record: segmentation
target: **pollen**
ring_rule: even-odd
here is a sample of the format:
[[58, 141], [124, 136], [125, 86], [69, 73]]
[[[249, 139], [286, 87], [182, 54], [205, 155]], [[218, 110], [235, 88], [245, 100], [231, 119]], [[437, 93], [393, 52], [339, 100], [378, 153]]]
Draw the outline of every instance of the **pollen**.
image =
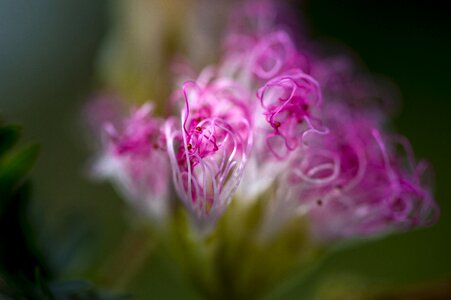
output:
[[197, 129], [195, 130], [200, 132], [202, 129], [201, 127], [197, 126], [195, 129]]
[[275, 127], [278, 128], [282, 125], [281, 124], [279, 121], [276, 121], [274, 124]]
[[190, 144], [191, 143], [187, 144], [187, 149], [190, 150], [192, 149], [192, 145]]

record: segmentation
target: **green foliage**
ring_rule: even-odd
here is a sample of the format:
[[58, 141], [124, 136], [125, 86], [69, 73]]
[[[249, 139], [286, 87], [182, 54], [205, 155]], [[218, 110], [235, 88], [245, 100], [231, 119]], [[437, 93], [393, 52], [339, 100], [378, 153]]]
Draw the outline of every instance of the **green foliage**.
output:
[[8, 126], [0, 127], [0, 157], [2, 156], [15, 145], [18, 140], [20, 136], [20, 127], [16, 126], [10, 126], [12, 125]]
[[30, 198], [31, 184], [27, 176], [38, 156], [39, 147], [35, 145], [17, 146], [20, 135], [20, 128], [16, 126], [5, 126], [0, 123], [0, 263], [0, 299], [100, 299], [125, 299], [126, 297], [99, 291], [89, 284], [81, 281], [58, 283], [50, 283], [57, 277], [45, 261], [43, 254], [39, 250], [33, 234], [34, 232], [28, 218], [28, 209]]
[[35, 145], [28, 146], [17, 149], [13, 149], [19, 138], [20, 130], [17, 126], [6, 126], [0, 128], [0, 188], [1, 202], [0, 209], [6, 208], [9, 205], [8, 201], [14, 198], [14, 193], [20, 191], [21, 187], [19, 186], [22, 182], [23, 178], [26, 176], [37, 157], [38, 151], [38, 147]]
[[0, 284], [0, 290], [11, 296], [19, 298], [37, 298], [38, 290], [35, 286], [35, 273], [37, 269], [41, 270], [43, 279], [48, 277], [50, 272], [42, 261], [41, 255], [37, 249], [33, 240], [31, 227], [26, 217], [31, 185], [25, 178], [37, 158], [39, 148], [35, 145], [16, 147], [20, 134], [20, 128], [16, 126], [0, 126], [0, 237], [0, 276], [2, 280]]

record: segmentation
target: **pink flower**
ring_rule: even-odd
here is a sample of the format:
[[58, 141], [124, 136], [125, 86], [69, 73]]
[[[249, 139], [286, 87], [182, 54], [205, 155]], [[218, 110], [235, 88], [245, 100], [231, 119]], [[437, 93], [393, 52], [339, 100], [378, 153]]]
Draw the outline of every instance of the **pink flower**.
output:
[[181, 198], [190, 209], [201, 219], [214, 219], [219, 216], [228, 205], [241, 179], [252, 141], [251, 124], [249, 112], [245, 104], [247, 95], [238, 93], [225, 81], [218, 80], [201, 86], [195, 82], [186, 82], [183, 86], [183, 93], [186, 107], [181, 111], [181, 124], [177, 125], [173, 119], [168, 120], [166, 126], [166, 137], [168, 153], [171, 163], [176, 190]]
[[[399, 138], [394, 139], [384, 129], [393, 106], [389, 103], [394, 93], [384, 85], [358, 68], [350, 59], [341, 57], [325, 58], [304, 42], [300, 51], [298, 40], [291, 38], [275, 1], [249, 1], [236, 12], [224, 39], [224, 51], [218, 63], [204, 68], [195, 81], [187, 80], [196, 74], [188, 61], [179, 60], [173, 66], [179, 76], [176, 81], [183, 84], [183, 88], [174, 92], [168, 104], [179, 121], [173, 115], [164, 120], [150, 116], [153, 108], [148, 104], [136, 110], [121, 125], [114, 116], [113, 124], [105, 126], [107, 137], [104, 144], [104, 153], [96, 169], [101, 176], [112, 178], [134, 204], [149, 207], [151, 212], [157, 212], [156, 205], [164, 209], [171, 198], [168, 187], [168, 178], [171, 168], [175, 190], [180, 198], [200, 221], [215, 221], [229, 204], [242, 180], [237, 199], [243, 202], [259, 201], [272, 186], [280, 191], [272, 203], [279, 219], [264, 224], [281, 224], [299, 211], [310, 220], [312, 231], [319, 239], [327, 240], [348, 237], [371, 236], [428, 224], [436, 219], [438, 210], [427, 185], [421, 179], [426, 163], [415, 163], [407, 142]], [[102, 119], [114, 113], [99, 106], [93, 119]], [[408, 154], [402, 156], [396, 151], [400, 143]]]
[[162, 217], [165, 213], [167, 202], [169, 167], [166, 155], [164, 137], [162, 133], [162, 120], [152, 117], [152, 105], [148, 103], [133, 111], [130, 117], [123, 122], [122, 126], [118, 127], [108, 123], [104, 126], [106, 135], [104, 143], [103, 155], [95, 166], [95, 170], [98, 176], [112, 179], [121, 190], [134, 205], [145, 209], [151, 214], [157, 217]]
[[416, 165], [411, 156], [407, 165], [401, 163], [401, 157], [395, 153], [395, 149], [389, 138], [383, 135], [377, 128], [377, 124], [360, 112], [353, 112], [343, 107], [333, 105], [326, 111], [325, 122], [331, 131], [325, 135], [310, 135], [305, 146], [300, 149], [291, 164], [293, 166], [287, 178], [287, 185], [294, 187], [291, 194], [307, 214], [312, 223], [312, 229], [315, 235], [321, 239], [334, 239], [342, 237], [369, 236], [428, 224], [435, 219], [438, 212], [437, 206], [432, 199], [428, 188], [423, 186], [420, 177], [424, 167], [423, 163]]

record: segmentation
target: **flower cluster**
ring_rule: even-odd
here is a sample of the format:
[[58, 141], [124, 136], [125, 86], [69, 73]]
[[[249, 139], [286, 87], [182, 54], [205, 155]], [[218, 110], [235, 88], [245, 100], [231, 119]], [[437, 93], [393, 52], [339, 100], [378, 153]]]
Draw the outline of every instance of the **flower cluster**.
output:
[[[386, 89], [361, 71], [348, 59], [341, 57], [323, 57], [310, 50], [308, 44], [299, 47], [287, 28], [279, 22], [273, 3], [251, 1], [235, 14], [224, 38], [224, 50], [220, 62], [203, 70], [198, 77], [187, 79], [168, 101], [174, 114], [163, 119], [151, 116], [152, 106], [148, 103], [138, 109], [120, 126], [105, 125], [106, 140], [102, 157], [97, 166], [99, 174], [113, 178], [133, 202], [147, 206], [155, 214], [155, 207], [167, 207], [170, 197], [170, 171], [174, 188], [178, 196], [197, 219], [210, 222], [216, 221], [232, 201], [255, 201], [271, 188], [276, 191], [273, 201], [278, 202], [278, 207], [295, 207], [293, 214], [303, 213], [310, 222], [313, 234], [320, 239], [376, 235], [390, 231], [425, 225], [434, 221], [439, 210], [422, 178], [427, 165], [423, 162], [416, 163], [406, 140], [385, 130], [388, 119], [387, 96]], [[385, 102], [377, 101], [382, 97]]]

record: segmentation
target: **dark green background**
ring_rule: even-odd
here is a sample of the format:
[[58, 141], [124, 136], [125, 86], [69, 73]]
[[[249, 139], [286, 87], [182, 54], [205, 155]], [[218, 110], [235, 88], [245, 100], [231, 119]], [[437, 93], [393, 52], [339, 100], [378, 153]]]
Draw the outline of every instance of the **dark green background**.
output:
[[[51, 262], [55, 268], [64, 267], [66, 277], [70, 278], [85, 275], [84, 270], [90, 266], [95, 268], [99, 258], [120, 242], [130, 215], [124, 203], [108, 185], [93, 184], [86, 177], [90, 156], [87, 140], [80, 114], [86, 96], [95, 84], [94, 74], [96, 51], [108, 29], [107, 1], [78, 0], [74, 1], [46, 0], [0, 0], [0, 112], [7, 120], [24, 124], [25, 141], [38, 141], [42, 146], [41, 156], [33, 172], [35, 195], [31, 214], [41, 246], [51, 255]], [[431, 161], [436, 173], [436, 198], [442, 209], [440, 221], [434, 227], [388, 237], [353, 247], [347, 247], [328, 257], [306, 283], [298, 276], [292, 276], [273, 296], [293, 298], [313, 287], [317, 279], [333, 274], [346, 272], [360, 274], [372, 280], [394, 284], [451, 280], [451, 124], [451, 33], [449, 24], [450, 13], [438, 3], [414, 1], [404, 2], [379, 1], [369, 4], [363, 1], [335, 1], [315, 0], [294, 6], [305, 12], [313, 38], [335, 39], [357, 53], [370, 71], [391, 79], [400, 89], [402, 96], [401, 110], [394, 120], [394, 127], [410, 139], [417, 156]], [[147, 274], [141, 274], [134, 286], [144, 285], [140, 292], [149, 292], [156, 297], [174, 296], [190, 292], [180, 282], [179, 276], [162, 260], [154, 259]]]

